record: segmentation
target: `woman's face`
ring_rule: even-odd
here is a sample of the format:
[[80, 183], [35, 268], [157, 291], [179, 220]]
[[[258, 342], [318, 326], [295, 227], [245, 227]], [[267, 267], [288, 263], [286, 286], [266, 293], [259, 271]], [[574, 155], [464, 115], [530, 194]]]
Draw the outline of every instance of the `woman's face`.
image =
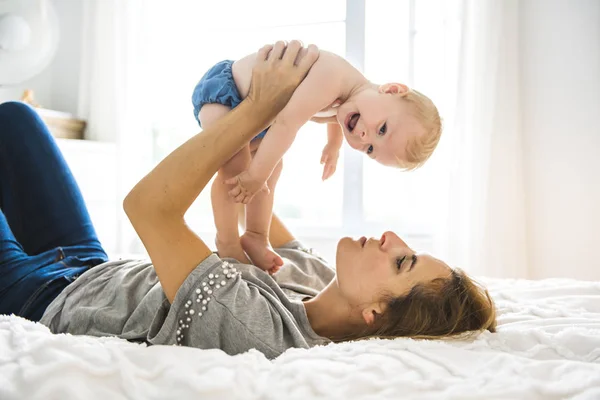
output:
[[369, 239], [363, 237], [357, 240], [348, 237], [340, 240], [338, 244], [336, 257], [337, 283], [343, 296], [352, 307], [379, 302], [387, 295], [395, 297], [407, 294], [414, 286], [420, 283], [426, 283], [434, 279], [450, 277], [450, 269], [445, 263], [428, 255], [415, 253], [412, 249], [393, 232], [385, 232], [379, 240], [373, 238]]

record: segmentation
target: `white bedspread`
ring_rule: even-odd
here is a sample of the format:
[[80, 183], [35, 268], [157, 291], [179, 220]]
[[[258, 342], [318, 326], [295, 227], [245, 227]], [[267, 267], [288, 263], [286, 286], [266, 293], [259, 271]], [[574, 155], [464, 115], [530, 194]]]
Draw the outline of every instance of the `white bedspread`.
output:
[[0, 399], [210, 399], [311, 399], [315, 398], [370, 399], [410, 398], [419, 399], [600, 399], [600, 283], [564, 280], [527, 281], [487, 280], [488, 286], [499, 307], [499, 328], [496, 334], [484, 333], [474, 340], [456, 341], [373, 340], [330, 345], [306, 350], [292, 349], [274, 361], [269, 361], [256, 351], [231, 357], [218, 350], [203, 350], [162, 346], [148, 347], [113, 338], [100, 338], [53, 335], [43, 326], [16, 317], [0, 316]]

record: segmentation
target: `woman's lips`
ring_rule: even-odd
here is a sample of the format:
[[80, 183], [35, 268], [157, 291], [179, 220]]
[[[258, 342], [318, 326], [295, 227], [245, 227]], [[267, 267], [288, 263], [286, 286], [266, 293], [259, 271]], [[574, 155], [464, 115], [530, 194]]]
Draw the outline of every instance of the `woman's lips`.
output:
[[360, 238], [359, 241], [361, 245], [361, 247], [365, 247], [364, 246], [367, 241], [367, 238], [363, 236], [363, 237]]

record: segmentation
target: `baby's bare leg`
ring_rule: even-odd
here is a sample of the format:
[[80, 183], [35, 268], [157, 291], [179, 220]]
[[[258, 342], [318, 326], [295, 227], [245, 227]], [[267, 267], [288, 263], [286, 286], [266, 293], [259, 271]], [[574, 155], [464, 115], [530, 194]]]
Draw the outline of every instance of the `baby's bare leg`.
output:
[[225, 180], [235, 176], [246, 169], [250, 161], [250, 155], [247, 147], [238, 153], [223, 166], [219, 171], [217, 176], [213, 182], [211, 190], [211, 196], [214, 220], [217, 231], [215, 242], [220, 258], [229, 257], [234, 258], [243, 263], [251, 264], [241, 245], [238, 227], [238, 209], [237, 204], [228, 196], [229, 187], [225, 184]]
[[[235, 176], [247, 169], [251, 159], [248, 145], [221, 167], [211, 187], [211, 196], [214, 220], [218, 232], [215, 241], [220, 257], [231, 257], [243, 263], [250, 263], [241, 246], [238, 228], [237, 204], [228, 196], [228, 186], [224, 184], [225, 180]], [[202, 107], [199, 117], [203, 127], [206, 128], [230, 111], [229, 107], [218, 104], [207, 104]]]
[[275, 188], [282, 169], [282, 161], [280, 161], [269, 178], [267, 184], [270, 190], [269, 194], [262, 192], [258, 193], [246, 207], [246, 230], [241, 239], [242, 247], [256, 266], [271, 273], [275, 273], [283, 263], [281, 257], [274, 252], [268, 240], [274, 198]]

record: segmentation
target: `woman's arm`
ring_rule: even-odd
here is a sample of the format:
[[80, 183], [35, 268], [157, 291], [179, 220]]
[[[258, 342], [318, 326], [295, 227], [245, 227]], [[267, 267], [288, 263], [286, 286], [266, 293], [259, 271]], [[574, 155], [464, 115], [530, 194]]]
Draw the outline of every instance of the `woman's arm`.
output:
[[292, 241], [296, 239], [283, 223], [274, 212], [272, 215], [269, 236], [269, 240], [273, 248], [279, 248]]
[[267, 46], [260, 50], [253, 72], [250, 93], [240, 105], [203, 132], [193, 137], [169, 155], [133, 188], [123, 202], [124, 209], [150, 257], [167, 298], [172, 303], [179, 288], [191, 271], [212, 252], [204, 243], [185, 223], [184, 214], [222, 164], [232, 156], [258, 132], [266, 128], [287, 103], [294, 91], [318, 57], [318, 50], [312, 45], [306, 56], [295, 65], [294, 61], [301, 47], [300, 42], [292, 41], [285, 50], [285, 43], [279, 42], [272, 48]]

